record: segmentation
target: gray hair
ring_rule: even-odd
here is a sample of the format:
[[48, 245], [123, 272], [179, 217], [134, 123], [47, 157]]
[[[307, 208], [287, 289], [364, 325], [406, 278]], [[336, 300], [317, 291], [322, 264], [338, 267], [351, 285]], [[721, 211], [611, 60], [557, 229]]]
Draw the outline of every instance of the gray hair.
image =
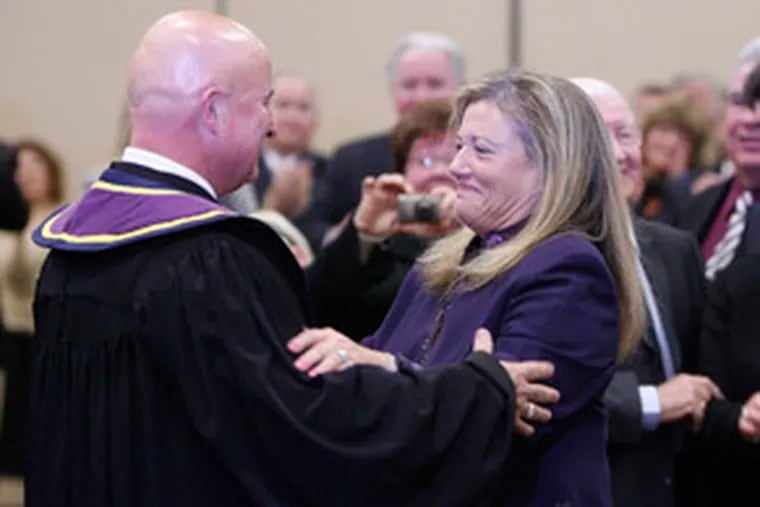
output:
[[386, 71], [388, 79], [392, 82], [396, 74], [397, 64], [400, 57], [406, 52], [410, 50], [422, 50], [441, 51], [447, 55], [451, 64], [454, 81], [458, 84], [464, 83], [466, 78], [466, 65], [465, 58], [458, 45], [449, 37], [440, 33], [428, 32], [413, 32], [402, 38], [394, 49], [386, 66]]
[[744, 45], [738, 53], [735, 62], [734, 70], [738, 71], [740, 67], [750, 64], [754, 66], [760, 63], [760, 36], [759, 36], [752, 39]]
[[273, 73], [271, 81], [273, 88], [276, 81], [281, 78], [294, 79], [301, 81], [307, 86], [310, 92], [312, 100], [312, 108], [314, 111], [318, 111], [318, 91], [314, 82], [310, 78], [303, 74], [295, 71], [285, 69], [283, 70], [279, 70]]

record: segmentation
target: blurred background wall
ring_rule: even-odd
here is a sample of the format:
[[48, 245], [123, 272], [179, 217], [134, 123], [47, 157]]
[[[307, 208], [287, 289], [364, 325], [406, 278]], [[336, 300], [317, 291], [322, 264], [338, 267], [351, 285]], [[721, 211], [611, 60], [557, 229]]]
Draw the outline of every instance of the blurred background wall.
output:
[[[0, 137], [11, 140], [28, 134], [45, 140], [60, 152], [66, 164], [68, 196], [76, 196], [86, 175], [104, 167], [115, 153], [127, 71], [131, 54], [145, 29], [162, 14], [181, 8], [215, 9], [215, 0], [0, 0]], [[322, 120], [315, 146], [327, 152], [348, 138], [387, 128], [394, 120], [384, 69], [390, 49], [404, 33], [414, 30], [442, 31], [456, 39], [469, 59], [469, 78], [507, 65], [509, 50], [509, 0], [226, 0], [227, 13], [252, 28], [270, 47], [275, 69], [297, 71], [312, 79], [317, 87]], [[522, 0], [522, 66], [566, 76], [593, 75], [607, 79], [629, 94], [640, 82], [668, 82], [676, 72], [705, 71], [724, 81], [728, 78], [735, 53], [744, 42], [760, 32], [757, 0], [572, 0]]]

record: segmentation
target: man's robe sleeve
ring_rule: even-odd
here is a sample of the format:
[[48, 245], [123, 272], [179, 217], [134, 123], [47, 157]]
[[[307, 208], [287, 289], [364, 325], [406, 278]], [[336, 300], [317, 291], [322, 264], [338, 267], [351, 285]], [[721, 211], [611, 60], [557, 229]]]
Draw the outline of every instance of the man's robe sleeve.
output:
[[300, 505], [479, 505], [495, 489], [509, 449], [513, 430], [514, 395], [510, 381], [495, 360], [482, 353], [473, 354], [463, 364], [446, 368], [390, 373], [375, 367], [357, 367], [311, 380], [292, 366], [295, 357], [286, 350], [286, 342], [303, 328], [304, 312], [297, 296], [266, 257], [243, 241], [218, 241], [215, 247], [192, 253], [164, 268], [165, 274], [142, 289], [139, 300], [148, 347], [179, 394], [196, 430], [218, 451], [231, 470], [253, 492], [265, 482], [269, 488], [287, 488]]

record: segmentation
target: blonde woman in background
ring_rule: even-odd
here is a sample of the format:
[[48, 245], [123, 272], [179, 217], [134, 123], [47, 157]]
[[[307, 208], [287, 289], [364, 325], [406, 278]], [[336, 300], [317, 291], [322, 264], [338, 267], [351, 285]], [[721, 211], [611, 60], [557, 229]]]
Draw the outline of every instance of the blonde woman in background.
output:
[[0, 368], [5, 379], [4, 393], [0, 393], [0, 397], [3, 401], [0, 435], [0, 474], [22, 475], [24, 429], [24, 416], [26, 409], [31, 353], [31, 341], [34, 331], [32, 304], [37, 276], [48, 251], [32, 243], [31, 233], [62, 201], [62, 169], [58, 158], [45, 144], [32, 140], [24, 140], [17, 144], [17, 168], [15, 174], [16, 183], [23, 198], [29, 206], [29, 219], [24, 229], [19, 233], [5, 232], [0, 233], [0, 288], [3, 330], [0, 334]]

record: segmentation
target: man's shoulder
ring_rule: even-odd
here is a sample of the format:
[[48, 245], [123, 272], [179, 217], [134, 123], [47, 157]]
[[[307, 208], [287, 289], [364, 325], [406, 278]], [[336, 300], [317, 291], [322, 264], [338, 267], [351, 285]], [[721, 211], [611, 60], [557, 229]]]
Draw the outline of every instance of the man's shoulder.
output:
[[712, 221], [713, 215], [720, 209], [719, 204], [724, 199], [732, 184], [733, 178], [711, 187], [691, 197], [686, 203], [683, 210], [680, 212], [676, 225], [681, 228], [692, 229], [696, 226], [695, 221], [699, 221], [704, 219]]
[[692, 245], [696, 245], [696, 241], [692, 234], [686, 231], [667, 224], [641, 218], [637, 218], [634, 225], [635, 232], [638, 237], [644, 234], [649, 235], [654, 242], [665, 243], [669, 245], [678, 245], [690, 248]]
[[689, 201], [689, 205], [713, 201], [714, 200], [727, 192], [733, 183], [733, 178], [728, 179], [728, 180], [710, 187], [694, 195]]
[[367, 136], [354, 139], [340, 145], [335, 149], [334, 157], [341, 156], [350, 156], [363, 155], [369, 152], [382, 152], [387, 155], [390, 150], [390, 135], [387, 131]]

